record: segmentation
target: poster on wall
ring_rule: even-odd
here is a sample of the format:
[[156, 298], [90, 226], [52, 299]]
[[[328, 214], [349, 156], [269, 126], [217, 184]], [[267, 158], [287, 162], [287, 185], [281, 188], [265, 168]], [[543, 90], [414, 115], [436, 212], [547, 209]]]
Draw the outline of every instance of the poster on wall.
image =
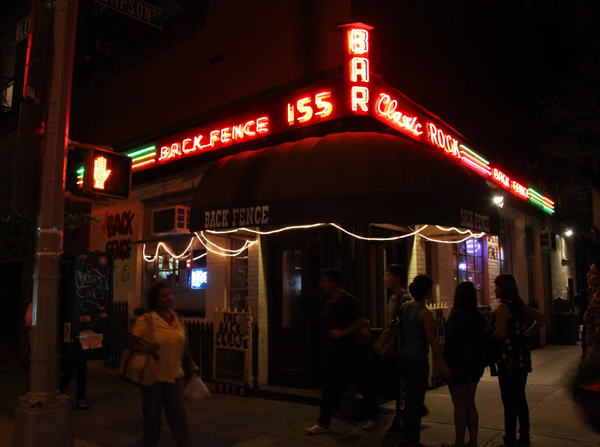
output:
[[62, 355], [64, 360], [75, 361], [100, 360], [109, 357], [110, 321], [113, 298], [113, 285], [114, 267], [112, 254], [96, 252], [80, 252], [70, 255], [65, 255], [63, 259], [63, 276], [61, 300]]

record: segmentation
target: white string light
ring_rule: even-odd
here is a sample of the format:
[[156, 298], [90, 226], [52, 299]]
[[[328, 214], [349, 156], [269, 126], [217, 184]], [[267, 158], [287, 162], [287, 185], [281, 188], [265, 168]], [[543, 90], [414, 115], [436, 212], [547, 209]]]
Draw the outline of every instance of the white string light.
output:
[[486, 234], [485, 233], [481, 233], [481, 235], [477, 236], [478, 235], [468, 236], [462, 239], [458, 240], [447, 241], [430, 238], [420, 233], [420, 237], [433, 242], [451, 244], [455, 244], [460, 243], [472, 238], [479, 238]]
[[[357, 239], [368, 241], [391, 241], [413, 236], [418, 234], [425, 239], [433, 242], [454, 244], [463, 242], [471, 238], [482, 238], [486, 232], [474, 233], [470, 230], [464, 230], [454, 227], [449, 228], [436, 225], [438, 229], [446, 232], [455, 231], [461, 234], [469, 234], [469, 236], [459, 240], [445, 241], [431, 238], [422, 234], [422, 231], [426, 229], [429, 225], [425, 225], [419, 229], [407, 234], [385, 238], [364, 237], [353, 233], [334, 223], [317, 223], [315, 224], [285, 227], [276, 230], [266, 231], [253, 230], [245, 227], [236, 229], [219, 231], [213, 230], [205, 230], [206, 232], [214, 234], [228, 234], [243, 231], [261, 235], [268, 235], [289, 230], [306, 229], [329, 225], [332, 226]], [[195, 233], [196, 237], [206, 249], [206, 250], [221, 256], [235, 257], [239, 255], [248, 248], [258, 242], [246, 240], [243, 247], [239, 249], [229, 249], [219, 246], [208, 239], [202, 230], [199, 234]], [[156, 248], [154, 257], [148, 257], [146, 254], [146, 244], [143, 245], [143, 258], [148, 262], [152, 262], [156, 260], [161, 245], [174, 259], [186, 258], [191, 255], [190, 249], [194, 241], [194, 237], [192, 237], [186, 249], [179, 255], [174, 255], [163, 242], [159, 242]], [[207, 255], [206, 252], [192, 259], [197, 260]], [[209, 247], [207, 243], [221, 251], [217, 251]]]
[[152, 259], [148, 259], [145, 252], [146, 244], [143, 245], [143, 255], [144, 259], [148, 262], [152, 262], [156, 259], [158, 255], [158, 251], [161, 245], [173, 258], [177, 259], [189, 257], [192, 254], [190, 253], [186, 256], [193, 242], [193, 238], [191, 238], [190, 242], [185, 250], [180, 255], [176, 255], [172, 253], [166, 245], [162, 242], [158, 243], [154, 257]]
[[[232, 253], [220, 253], [216, 251], [211, 248], [206, 244], [204, 242], [197, 233], [195, 233], [197, 238], [205, 248], [209, 251], [218, 255], [232, 257], [234, 257], [240, 254], [252, 245], [253, 245], [259, 241], [246, 241], [246, 242], [243, 247], [238, 250], [236, 250]], [[220, 247], [216, 246], [220, 249], [222, 248]]]
[[[220, 250], [231, 253], [245, 250], [247, 247], [251, 245], [248, 240], [246, 240], [244, 246], [240, 249], [228, 249], [221, 247], [217, 245], [212, 242], [205, 236], [203, 231], [199, 232], [205, 240], [211, 245], [219, 249]], [[196, 231], [195, 234], [198, 238], [198, 234]]]
[[389, 241], [396, 240], [412, 236], [419, 233], [425, 229], [428, 225], [423, 226], [422, 228], [411, 233], [387, 238], [379, 238], [363, 237], [352, 233], [338, 225], [333, 223], [329, 224], [349, 235], [361, 240], [372, 241]]

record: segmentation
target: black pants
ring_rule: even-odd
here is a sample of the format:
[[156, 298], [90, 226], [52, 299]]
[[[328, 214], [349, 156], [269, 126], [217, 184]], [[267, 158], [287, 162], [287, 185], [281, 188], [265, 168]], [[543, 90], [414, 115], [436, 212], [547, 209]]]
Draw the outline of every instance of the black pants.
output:
[[329, 428], [334, 411], [340, 406], [340, 395], [349, 388], [352, 384], [355, 385], [355, 390], [363, 396], [369, 420], [378, 420], [378, 405], [369, 380], [366, 360], [362, 359], [359, 354], [344, 352], [346, 353], [332, 353], [326, 357], [324, 362], [323, 393], [319, 417], [317, 421], [320, 425]]
[[87, 380], [87, 361], [80, 361], [74, 362], [64, 361], [60, 361], [62, 376], [59, 385], [60, 393], [64, 393], [70, 382], [73, 375], [73, 371], [75, 371], [77, 383], [76, 388], [76, 399], [84, 399], [86, 394]]
[[503, 439], [505, 445], [509, 447], [516, 445], [517, 418], [519, 422], [519, 441], [526, 444], [530, 444], [530, 423], [528, 405], [526, 397], [525, 389], [527, 381], [527, 373], [511, 373], [503, 370], [499, 370], [498, 375], [502, 401], [504, 408], [504, 415], [505, 435]]
[[420, 442], [420, 428], [424, 401], [428, 382], [429, 368], [429, 364], [428, 360], [417, 360], [400, 357], [400, 364], [402, 376], [406, 387], [406, 402], [404, 410], [403, 432], [406, 439], [410, 444], [416, 444]]

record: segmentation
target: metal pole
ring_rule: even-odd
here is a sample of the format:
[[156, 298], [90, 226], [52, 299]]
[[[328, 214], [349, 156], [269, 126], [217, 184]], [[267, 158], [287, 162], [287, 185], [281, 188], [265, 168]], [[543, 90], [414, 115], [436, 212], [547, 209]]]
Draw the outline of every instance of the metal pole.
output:
[[12, 441], [12, 447], [23, 446], [72, 447], [74, 443], [68, 397], [58, 394], [59, 326], [59, 315], [61, 268], [61, 259], [63, 247], [64, 201], [71, 86], [78, 0], [57, 0], [54, 23], [53, 61], [50, 93], [42, 167], [42, 176], [34, 274], [32, 349], [30, 368], [30, 392], [21, 397], [17, 408]]

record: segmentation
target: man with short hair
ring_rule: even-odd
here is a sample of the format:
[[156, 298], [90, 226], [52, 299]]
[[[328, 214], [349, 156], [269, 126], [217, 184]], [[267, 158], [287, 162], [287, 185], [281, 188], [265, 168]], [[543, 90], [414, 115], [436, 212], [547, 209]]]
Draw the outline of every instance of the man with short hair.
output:
[[323, 393], [319, 417], [316, 425], [305, 429], [310, 434], [319, 434], [328, 432], [334, 410], [338, 407], [341, 393], [350, 387], [352, 379], [357, 377], [356, 390], [362, 394], [369, 420], [362, 428], [368, 431], [376, 429], [378, 417], [378, 404], [365, 377], [360, 374], [355, 374], [363, 361], [363, 351], [357, 343], [356, 336], [366, 323], [364, 314], [356, 298], [341, 288], [341, 271], [337, 269], [326, 269], [321, 272], [320, 286], [329, 299], [324, 318], [324, 326], [328, 334], [327, 340], [324, 350], [325, 356], [324, 360]]

